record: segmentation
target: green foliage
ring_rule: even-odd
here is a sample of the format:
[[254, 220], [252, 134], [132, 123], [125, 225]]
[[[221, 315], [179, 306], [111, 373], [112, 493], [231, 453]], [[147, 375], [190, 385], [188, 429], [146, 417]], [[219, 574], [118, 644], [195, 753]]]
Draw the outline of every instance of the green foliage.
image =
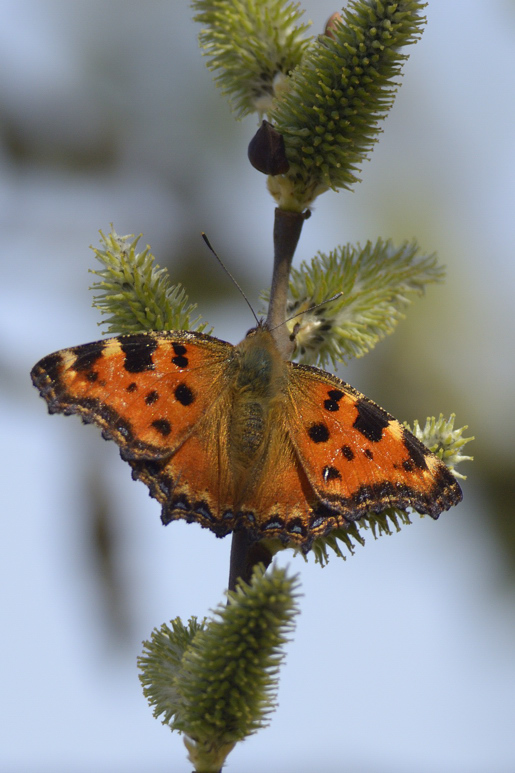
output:
[[[406, 242], [397, 248], [388, 240], [379, 239], [375, 244], [368, 242], [365, 247], [348, 245], [338, 248], [327, 255], [318, 253], [310, 263], [303, 262], [299, 269], [292, 268], [290, 284], [290, 300], [287, 310], [288, 325], [291, 331], [296, 330], [297, 356], [303, 363], [325, 366], [330, 360], [334, 365], [365, 354], [380, 340], [393, 331], [398, 321], [404, 316], [402, 312], [411, 301], [409, 296], [423, 294], [426, 284], [442, 280], [445, 271], [437, 264], [436, 255], [421, 255], [416, 241]], [[324, 302], [339, 293], [340, 297], [333, 301]], [[292, 316], [302, 311], [302, 316]], [[314, 310], [306, 311], [317, 304]]]
[[397, 510], [392, 508], [379, 514], [369, 513], [358, 522], [349, 524], [347, 528], [335, 529], [327, 535], [316, 539], [313, 544], [312, 549], [316, 562], [323, 566], [329, 562], [329, 550], [333, 551], [336, 556], [346, 560], [346, 556], [342, 548], [353, 556], [356, 542], [364, 547], [365, 543], [363, 532], [370, 531], [375, 539], [385, 535], [391, 535], [394, 528], [398, 533], [403, 525], [411, 525], [411, 519], [406, 511]]
[[261, 114], [269, 110], [276, 90], [300, 61], [308, 42], [301, 37], [310, 25], [299, 23], [303, 13], [298, 4], [284, 0], [193, 0], [192, 5], [196, 13], [195, 20], [204, 26], [199, 36], [200, 43], [208, 60], [208, 67], [217, 73], [215, 80], [229, 100], [234, 111], [240, 116], [256, 111]]
[[196, 304], [189, 304], [185, 290], [179, 285], [171, 285], [167, 271], [154, 264], [154, 258], [148, 246], [143, 252], [137, 254], [136, 249], [140, 237], [120, 236], [113, 231], [106, 236], [100, 231], [101, 241], [104, 249], [92, 248], [97, 258], [104, 266], [103, 270], [91, 271], [102, 280], [95, 282], [91, 289], [100, 293], [94, 297], [93, 305], [102, 313], [111, 315], [102, 323], [108, 325], [106, 333], [119, 334], [138, 332], [149, 330], [196, 330], [203, 332], [207, 324], [201, 321], [201, 317], [190, 318], [196, 308]]
[[304, 56], [302, 62], [292, 75], [289, 87], [275, 103], [269, 118], [284, 138], [290, 169], [286, 175], [269, 178], [269, 188], [281, 207], [301, 211], [311, 203], [316, 196], [328, 189], [349, 188], [358, 180], [356, 174], [365, 157], [370, 153], [379, 133], [378, 123], [392, 106], [398, 85], [396, 79], [407, 56], [399, 52], [400, 48], [418, 41], [425, 18], [420, 14], [426, 3], [408, 0], [392, 3], [379, 0], [352, 0], [342, 12], [341, 21], [334, 26], [332, 35], [319, 36]]
[[180, 674], [181, 662], [185, 652], [192, 642], [197, 634], [204, 629], [207, 621], [198, 622], [196, 617], [191, 617], [186, 628], [179, 617], [170, 622], [171, 628], [164, 623], [160, 629], [155, 629], [152, 634], [151, 642], [144, 642], [144, 654], [137, 660], [141, 671], [140, 680], [144, 688], [143, 692], [150, 705], [154, 707], [154, 714], [156, 718], [163, 714], [163, 722], [172, 726], [181, 709], [181, 699], [175, 682]]
[[281, 208], [301, 212], [318, 196], [328, 189], [350, 188], [358, 181], [357, 172], [376, 141], [379, 131], [378, 124], [393, 104], [402, 64], [408, 57], [398, 49], [417, 42], [426, 19], [420, 14], [426, 3], [415, 0], [400, 0], [394, 3], [377, 0], [351, 0], [342, 12], [340, 20], [332, 25], [331, 33], [308, 39], [302, 38], [308, 26], [300, 23], [302, 12], [297, 4], [280, 0], [193, 0], [196, 20], [204, 25], [199, 37], [210, 68], [217, 73], [215, 80], [240, 116], [255, 111], [261, 116], [265, 112], [283, 137], [290, 169], [287, 173], [268, 177], [269, 190]]
[[467, 425], [457, 429], [454, 428], [455, 413], [451, 415], [447, 421], [441, 413], [438, 419], [431, 417], [427, 419], [423, 430], [416, 419], [412, 428], [406, 423], [407, 428], [451, 469], [457, 478], [466, 479], [466, 477], [455, 469], [457, 465], [465, 461], [472, 461], [473, 457], [461, 454], [465, 445], [474, 439], [474, 437], [463, 438], [463, 432], [467, 429]]
[[297, 579], [288, 577], [284, 569], [273, 567], [266, 575], [262, 566], [257, 566], [249, 585], [241, 582], [235, 592], [228, 593], [228, 604], [217, 608], [214, 620], [199, 625], [193, 617], [187, 629], [178, 619], [153, 632], [151, 641], [144, 644], [144, 653], [139, 660], [145, 694], [154, 708], [154, 713], [173, 729], [184, 733], [191, 760], [199, 773], [217, 773], [228, 754], [236, 743], [263, 726], [274, 706], [279, 666], [284, 656], [282, 649], [293, 626], [294, 617], [297, 612], [296, 597]]

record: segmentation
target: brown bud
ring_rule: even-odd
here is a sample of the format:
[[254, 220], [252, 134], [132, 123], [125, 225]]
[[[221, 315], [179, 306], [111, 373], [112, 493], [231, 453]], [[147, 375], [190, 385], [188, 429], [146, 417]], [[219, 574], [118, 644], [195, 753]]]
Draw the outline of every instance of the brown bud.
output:
[[263, 120], [262, 124], [249, 144], [248, 149], [248, 157], [251, 164], [259, 171], [265, 174], [273, 176], [286, 173], [290, 167], [286, 156], [284, 140], [281, 134], [268, 121]]
[[325, 25], [324, 34], [334, 39], [335, 38], [334, 31], [337, 25], [337, 24], [341, 22], [342, 18], [341, 14], [339, 12], [335, 12], [330, 16]]

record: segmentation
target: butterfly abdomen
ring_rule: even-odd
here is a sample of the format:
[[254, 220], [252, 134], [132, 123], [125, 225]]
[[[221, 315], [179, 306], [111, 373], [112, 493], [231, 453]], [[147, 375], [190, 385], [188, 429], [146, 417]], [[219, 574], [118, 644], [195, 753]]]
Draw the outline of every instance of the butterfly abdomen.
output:
[[239, 400], [233, 415], [230, 427], [230, 433], [232, 453], [232, 463], [234, 468], [240, 467], [245, 470], [252, 464], [263, 441], [265, 434], [266, 423], [265, 418], [265, 411], [260, 402], [244, 400]]
[[286, 368], [269, 332], [262, 328], [259, 328], [236, 347], [238, 372], [236, 377], [230, 425], [230, 445], [231, 465], [237, 477], [248, 479], [250, 473], [258, 477], [264, 450], [270, 430], [274, 406], [281, 397], [282, 393], [281, 385], [285, 382]]

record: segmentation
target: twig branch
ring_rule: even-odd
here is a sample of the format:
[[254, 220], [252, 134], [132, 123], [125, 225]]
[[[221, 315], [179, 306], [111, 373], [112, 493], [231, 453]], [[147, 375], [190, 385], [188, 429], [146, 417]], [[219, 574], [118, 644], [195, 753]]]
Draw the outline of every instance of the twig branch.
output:
[[229, 581], [228, 585], [228, 589], [232, 591], [236, 590], [236, 585], [239, 578], [248, 584], [251, 578], [254, 566], [261, 562], [267, 569], [273, 556], [261, 542], [253, 540], [246, 529], [241, 529], [233, 532], [231, 548]]
[[274, 264], [268, 313], [266, 325], [273, 333], [274, 338], [282, 355], [286, 358], [291, 354], [292, 348], [288, 332], [284, 324], [286, 317], [286, 308], [292, 259], [299, 239], [304, 221], [310, 216], [309, 211], [302, 213], [288, 211], [276, 208], [273, 234], [274, 244]]

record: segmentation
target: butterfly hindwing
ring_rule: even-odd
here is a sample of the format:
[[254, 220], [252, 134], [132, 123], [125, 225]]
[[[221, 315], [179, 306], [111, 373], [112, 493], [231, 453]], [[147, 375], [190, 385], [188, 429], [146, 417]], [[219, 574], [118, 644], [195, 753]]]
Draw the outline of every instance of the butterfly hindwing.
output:
[[226, 390], [207, 414], [200, 419], [194, 430], [172, 455], [162, 460], [135, 459], [130, 461], [134, 478], [141, 480], [149, 487], [151, 495], [162, 504], [162, 523], [167, 524], [174, 520], [184, 519], [189, 522], [196, 521], [215, 532], [219, 536], [223, 536], [234, 528], [231, 479], [228, 473], [227, 444], [230, 392]]

